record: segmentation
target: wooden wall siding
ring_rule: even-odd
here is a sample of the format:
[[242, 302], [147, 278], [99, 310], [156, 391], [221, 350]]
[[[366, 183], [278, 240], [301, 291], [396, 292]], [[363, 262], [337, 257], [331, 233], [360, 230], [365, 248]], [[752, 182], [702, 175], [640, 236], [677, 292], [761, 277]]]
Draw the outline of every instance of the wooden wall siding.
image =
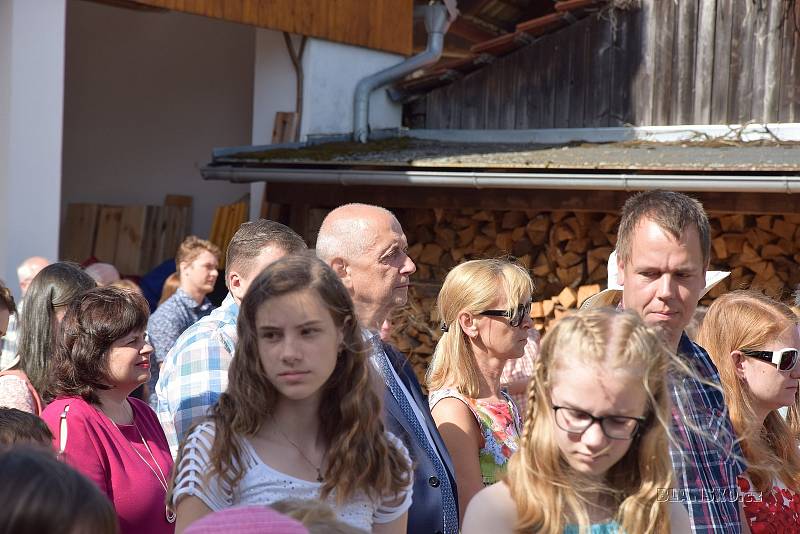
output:
[[205, 16], [344, 43], [408, 55], [412, 53], [413, 21], [413, 0], [165, 0], [134, 0], [138, 3], [188, 13]]
[[796, 0], [643, 0], [641, 9], [609, 17], [608, 13], [590, 16], [558, 32], [550, 34], [468, 76], [426, 95], [426, 128], [508, 129], [598, 127], [632, 125], [718, 124], [753, 122], [800, 122], [800, 39], [795, 21]]

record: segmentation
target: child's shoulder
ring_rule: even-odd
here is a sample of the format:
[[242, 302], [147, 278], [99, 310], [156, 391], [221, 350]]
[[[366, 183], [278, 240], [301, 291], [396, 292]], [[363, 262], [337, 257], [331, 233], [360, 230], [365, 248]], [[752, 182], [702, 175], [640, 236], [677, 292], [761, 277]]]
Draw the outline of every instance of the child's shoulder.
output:
[[468, 506], [464, 517], [463, 534], [490, 532], [494, 534], [512, 534], [517, 516], [516, 505], [511, 495], [508, 485], [504, 482], [499, 482], [481, 490], [473, 497]]

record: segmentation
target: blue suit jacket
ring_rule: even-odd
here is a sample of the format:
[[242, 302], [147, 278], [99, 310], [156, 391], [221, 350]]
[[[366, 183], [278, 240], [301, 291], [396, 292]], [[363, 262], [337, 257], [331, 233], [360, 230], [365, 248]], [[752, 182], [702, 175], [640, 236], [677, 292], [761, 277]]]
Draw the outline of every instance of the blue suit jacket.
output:
[[[408, 532], [413, 534], [444, 533], [442, 498], [442, 486], [439, 482], [437, 473], [433, 463], [418, 440], [391, 392], [387, 389], [384, 396], [384, 409], [388, 430], [400, 438], [408, 449], [414, 466], [413, 500], [408, 517]], [[458, 508], [458, 500], [453, 466], [448, 452], [433, 420], [425, 397], [414, 372], [404, 356], [392, 346], [384, 343], [383, 347], [391, 364], [423, 414], [429, 431], [447, 472], [453, 492], [453, 498]], [[457, 525], [453, 525], [446, 534], [457, 533]]]

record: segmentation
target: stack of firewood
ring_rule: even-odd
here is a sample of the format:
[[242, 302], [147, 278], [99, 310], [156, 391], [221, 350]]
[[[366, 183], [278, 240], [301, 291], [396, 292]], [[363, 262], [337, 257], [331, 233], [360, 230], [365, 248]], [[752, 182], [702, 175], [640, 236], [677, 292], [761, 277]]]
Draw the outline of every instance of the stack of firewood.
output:
[[[577, 309], [584, 299], [606, 287], [608, 257], [616, 243], [618, 215], [600, 212], [449, 210], [409, 210], [398, 212], [410, 245], [409, 254], [418, 266], [407, 306], [397, 311], [394, 317], [394, 343], [410, 357], [419, 375], [423, 374], [440, 334], [438, 316], [435, 307], [438, 290], [448, 271], [460, 262], [470, 259], [509, 256], [529, 268], [536, 287], [535, 301], [531, 311], [535, 328], [543, 332], [561, 317]], [[712, 238], [712, 269], [731, 270], [731, 276], [711, 290], [701, 303], [708, 304], [715, 297], [731, 289], [752, 287], [761, 289], [772, 296], [782, 298], [800, 283], [800, 215], [723, 215], [711, 216]]]

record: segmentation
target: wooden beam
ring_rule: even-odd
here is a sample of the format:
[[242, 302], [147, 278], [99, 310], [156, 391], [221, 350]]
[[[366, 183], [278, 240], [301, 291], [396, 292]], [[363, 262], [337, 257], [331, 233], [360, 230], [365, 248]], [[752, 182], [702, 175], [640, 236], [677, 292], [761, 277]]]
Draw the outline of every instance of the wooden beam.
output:
[[448, 31], [448, 34], [452, 34], [463, 38], [472, 43], [477, 43], [490, 40], [498, 36], [463, 18], [458, 17], [451, 25]]
[[[494, 210], [528, 210], [543, 211], [562, 210], [618, 213], [624, 203], [633, 193], [620, 191], [463, 189], [434, 187], [379, 187], [269, 183], [270, 201], [285, 204], [332, 208], [350, 202], [361, 202], [393, 208], [433, 208], [452, 207]], [[800, 213], [800, 198], [796, 195], [769, 193], [735, 193], [687, 193], [702, 202], [707, 212], [763, 214]]]
[[138, 11], [161, 12], [165, 13], [170, 11], [164, 8], [145, 5], [133, 0], [86, 0], [94, 3], [110, 5], [116, 7]]
[[565, 0], [556, 2], [555, 7], [556, 11], [563, 12], [567, 11], [571, 11], [593, 6], [594, 4], [598, 3], [598, 0]]
[[138, 4], [209, 17], [338, 42], [407, 55], [412, 52], [413, 22], [413, 0], [202, 0], [135, 0]]

